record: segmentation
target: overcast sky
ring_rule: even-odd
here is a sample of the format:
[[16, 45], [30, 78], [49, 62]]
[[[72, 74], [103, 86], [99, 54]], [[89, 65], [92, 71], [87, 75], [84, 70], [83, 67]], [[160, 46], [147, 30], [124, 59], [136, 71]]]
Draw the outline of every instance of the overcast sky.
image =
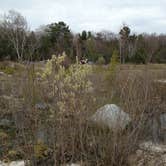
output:
[[132, 31], [137, 32], [146, 32], [150, 33], [153, 32], [162, 33], [166, 33], [166, 0], [0, 0], [0, 13], [2, 14], [10, 9], [14, 9], [20, 12], [25, 16], [31, 28], [35, 29], [41, 25], [48, 24], [53, 22], [64, 21], [69, 25], [71, 30], [75, 32], [79, 32], [85, 29], [87, 30], [96, 31], [107, 30], [115, 32], [118, 32], [123, 23], [125, 23], [131, 27]]

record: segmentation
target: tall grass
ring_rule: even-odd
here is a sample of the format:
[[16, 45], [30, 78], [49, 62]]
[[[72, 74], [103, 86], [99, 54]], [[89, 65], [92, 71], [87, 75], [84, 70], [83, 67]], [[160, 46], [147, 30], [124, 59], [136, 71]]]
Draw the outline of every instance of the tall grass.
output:
[[[19, 100], [14, 100], [10, 106], [11, 114], [11, 118], [14, 119], [14, 134], [10, 140], [13, 140], [13, 145], [7, 149], [1, 158], [7, 157], [11, 159], [8, 154], [10, 148], [21, 153], [20, 157], [27, 161], [30, 161], [30, 165], [48, 165], [52, 166], [55, 165], [59, 166], [68, 163], [79, 163], [82, 165], [115, 166], [130, 165], [129, 157], [136, 151], [140, 142], [145, 140], [164, 141], [161, 137], [161, 132], [159, 129], [156, 134], [149, 128], [154, 120], [158, 121], [159, 115], [165, 111], [165, 97], [164, 88], [154, 82], [157, 79], [166, 78], [162, 72], [158, 74], [154, 75], [152, 71], [147, 67], [136, 70], [124, 69], [119, 64], [116, 68], [115, 75], [113, 78], [109, 68], [100, 66], [84, 66], [76, 65], [65, 68], [56, 57], [54, 57], [48, 64], [46, 70], [38, 74], [35, 65], [29, 65], [22, 74], [14, 78], [14, 86], [11, 87], [11, 93], [15, 93], [15, 97]], [[97, 126], [88, 120], [91, 115], [100, 107], [109, 103], [116, 103], [126, 112], [130, 115], [132, 122], [122, 131], [111, 131], [110, 128]], [[37, 107], [38, 102], [44, 104], [44, 108]], [[108, 79], [110, 71], [110, 79]]]

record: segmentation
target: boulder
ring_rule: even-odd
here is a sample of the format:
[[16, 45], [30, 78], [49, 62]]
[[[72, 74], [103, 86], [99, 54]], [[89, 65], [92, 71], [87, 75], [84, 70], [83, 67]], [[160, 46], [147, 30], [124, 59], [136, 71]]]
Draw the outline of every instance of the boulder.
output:
[[127, 125], [128, 125], [131, 120], [128, 114], [129, 113], [126, 113], [116, 105], [114, 104], [108, 104], [98, 109], [96, 113], [90, 118], [90, 122], [91, 121], [101, 126], [103, 126], [103, 125], [108, 127], [112, 130], [117, 129], [115, 130], [121, 129], [125, 129]]

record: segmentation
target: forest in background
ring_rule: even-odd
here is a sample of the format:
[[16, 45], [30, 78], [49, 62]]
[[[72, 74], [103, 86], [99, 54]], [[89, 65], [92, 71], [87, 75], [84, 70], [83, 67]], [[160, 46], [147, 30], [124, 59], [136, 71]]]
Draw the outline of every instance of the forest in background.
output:
[[109, 29], [108, 31], [94, 32], [87, 31], [85, 30], [78, 34], [73, 33], [69, 26], [65, 22], [61, 21], [56, 23], [51, 23], [47, 25], [40, 26], [39, 28], [34, 31], [30, 30], [27, 22], [24, 16], [23, 16], [18, 12], [11, 9], [8, 13], [3, 15], [0, 20], [0, 60], [25, 61], [38, 61], [50, 59], [53, 54], [60, 55], [64, 52], [68, 55], [70, 61], [75, 61], [77, 56], [79, 60], [87, 59], [93, 63], [97, 63], [108, 64], [113, 54], [114, 50], [118, 50], [119, 54], [119, 58], [121, 63], [140, 63], [144, 64], [149, 63], [166, 63], [166, 35], [153, 33], [153, 34], [144, 33], [140, 34], [133, 33], [129, 26], [125, 25], [122, 26], [118, 34], [112, 33]]

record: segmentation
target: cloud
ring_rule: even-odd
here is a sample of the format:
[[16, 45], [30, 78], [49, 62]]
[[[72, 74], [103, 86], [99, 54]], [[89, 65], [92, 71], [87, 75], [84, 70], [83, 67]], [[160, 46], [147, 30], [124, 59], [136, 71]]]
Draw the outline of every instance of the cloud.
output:
[[78, 32], [85, 29], [94, 31], [109, 30], [114, 32], [118, 32], [122, 24], [125, 23], [129, 25], [134, 31], [141, 32], [150, 32], [165, 33], [166, 15], [165, 11], [166, 7], [166, 0], [141, 0], [137, 1], [129, 0], [83, 0], [30, 0], [26, 1], [20, 0], [1, 0], [0, 13], [6, 12], [10, 9], [14, 9], [22, 13], [27, 19], [32, 29], [36, 28], [43, 24], [48, 24], [54, 22], [63, 21], [67, 23], [74, 32]]

